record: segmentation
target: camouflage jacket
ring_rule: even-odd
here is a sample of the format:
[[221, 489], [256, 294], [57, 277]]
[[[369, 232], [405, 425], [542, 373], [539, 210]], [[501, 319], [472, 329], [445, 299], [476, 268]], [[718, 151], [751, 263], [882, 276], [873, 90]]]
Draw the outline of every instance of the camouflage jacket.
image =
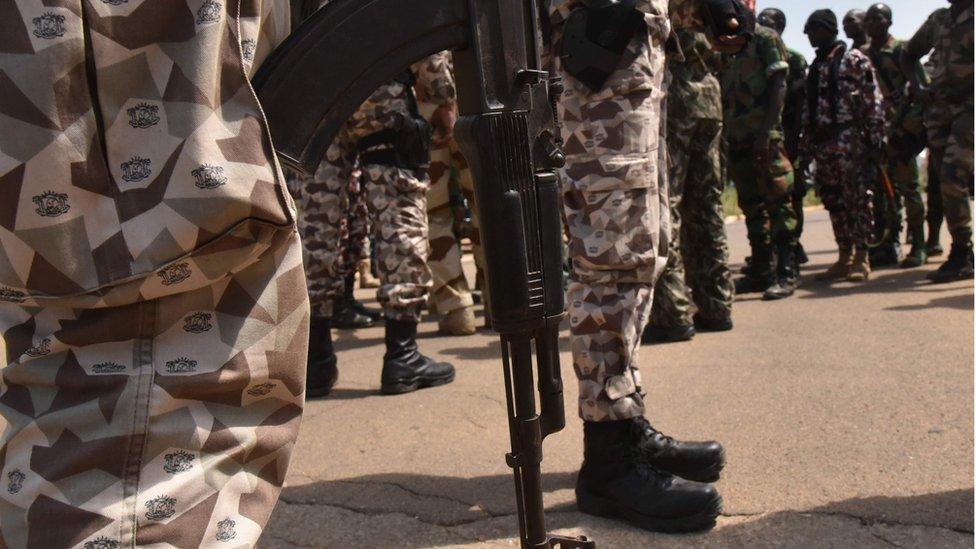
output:
[[[669, 0], [636, 0], [636, 8], [643, 13], [651, 35], [665, 38], [669, 36], [671, 31], [671, 25], [669, 17]], [[587, 5], [586, 0], [548, 0], [550, 20], [554, 31], [559, 32], [558, 30], [573, 10]], [[697, 3], [699, 0], [671, 0], [671, 4], [692, 3]]]
[[732, 149], [751, 144], [765, 120], [769, 102], [769, 79], [775, 73], [788, 70], [786, 47], [776, 32], [765, 27], [757, 26], [754, 37], [744, 49], [736, 54], [726, 56], [721, 78], [723, 98], [725, 136]]
[[955, 6], [938, 10], [933, 13], [905, 46], [907, 52], [914, 57], [920, 58], [934, 49], [932, 56], [933, 69], [931, 75], [934, 100], [973, 105], [974, 81], [974, 8], [971, 2], [967, 7], [958, 10]]
[[416, 89], [418, 100], [439, 105], [447, 104], [456, 100], [456, 91], [451, 52], [445, 51], [433, 55], [415, 64], [411, 68], [417, 79]]
[[806, 80], [808, 65], [806, 60], [802, 54], [792, 49], [787, 48], [787, 61], [789, 69], [787, 80], [787, 90], [784, 108], [784, 125], [788, 124], [787, 120], [796, 120], [798, 123], [802, 112], [802, 108], [806, 90]]
[[712, 48], [712, 44], [697, 13], [697, 6], [691, 2], [671, 2], [671, 22], [682, 54], [670, 56], [668, 65], [672, 78], [669, 88], [668, 104], [669, 116], [684, 118], [715, 120], [722, 120], [721, 91], [720, 84], [716, 76], [718, 55]]
[[250, 73], [289, 31], [289, 9], [285, 0], [154, 0], [146, 2], [1, 0], [0, 5], [0, 189], [0, 300], [32, 304], [75, 296], [82, 307], [120, 304], [199, 288], [260, 254], [270, 232], [291, 229], [295, 215], [275, 158], [262, 111], [248, 80]]
[[[886, 114], [889, 118], [893, 117], [896, 111], [903, 106], [904, 94], [908, 80], [902, 71], [900, 63], [904, 42], [889, 36], [884, 45], [880, 47], [869, 46], [865, 51], [870, 59], [876, 72], [878, 86], [884, 98]], [[920, 81], [925, 82], [929, 79], [919, 62], [916, 67]]]
[[[866, 54], [856, 49], [849, 50], [842, 43], [835, 45], [825, 56], [818, 55], [809, 69], [808, 82], [817, 81], [816, 89], [807, 88], [808, 97], [803, 110], [803, 137], [800, 148], [805, 157], [811, 155], [815, 147], [819, 147], [824, 143], [835, 143], [842, 130], [857, 125], [861, 126], [861, 133], [871, 146], [879, 146], [884, 137], [885, 123], [883, 100], [877, 84], [874, 70]], [[832, 66], [836, 66], [835, 82], [831, 82]]]

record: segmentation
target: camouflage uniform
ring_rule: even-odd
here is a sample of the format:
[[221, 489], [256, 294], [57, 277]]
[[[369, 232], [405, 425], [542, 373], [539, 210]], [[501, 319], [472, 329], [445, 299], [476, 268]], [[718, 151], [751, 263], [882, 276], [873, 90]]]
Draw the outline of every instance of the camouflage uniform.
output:
[[[454, 230], [455, 219], [451, 195], [453, 185], [458, 186], [473, 209], [473, 178], [465, 160], [454, 140], [447, 145], [431, 149], [430, 186], [427, 195], [427, 207], [430, 243], [431, 247], [428, 263], [433, 279], [428, 308], [434, 313], [444, 315], [473, 305], [471, 290], [462, 268], [462, 252], [458, 236]], [[424, 69], [431, 73], [452, 73], [450, 53], [446, 51], [445, 55], [429, 57], [426, 62], [435, 64]], [[418, 96], [420, 113], [427, 118], [443, 103]], [[479, 266], [483, 264], [476, 214], [472, 216], [474, 227], [473, 242], [476, 261]], [[453, 100], [455, 95], [453, 80], [445, 81], [450, 86], [441, 93], [443, 100]], [[449, 63], [442, 67], [437, 63]]]
[[[802, 111], [805, 98], [806, 80], [808, 65], [802, 54], [787, 47], [787, 60], [789, 71], [787, 78], [787, 89], [782, 119], [783, 123], [784, 145], [789, 159], [792, 165], [798, 168], [798, 158], [799, 144], [802, 122]], [[804, 224], [804, 200], [808, 190], [805, 173], [794, 173], [794, 183], [791, 202], [796, 216], [796, 227], [795, 231], [796, 239], [799, 243], [802, 236]]]
[[655, 288], [651, 322], [655, 326], [672, 327], [692, 324], [690, 291], [701, 319], [724, 320], [730, 317], [733, 291], [728, 263], [728, 250], [721, 197], [724, 187], [720, 154], [722, 123], [721, 88], [715, 72], [716, 55], [704, 30], [704, 24], [695, 17], [692, 3], [672, 4], [671, 20], [684, 57], [669, 60], [668, 66], [672, 77], [668, 92], [667, 144], [670, 160], [669, 178], [671, 209], [671, 238], [668, 262]]
[[308, 316], [294, 208], [286, 192], [259, 105], [248, 83], [249, 71], [289, 32], [287, 3], [253, 1], [225, 5], [212, 0], [132, 3], [58, 2], [46, 7], [33, 0], [6, 0], [0, 4], [0, 80], [4, 81], [0, 111], [0, 188], [0, 326], [6, 353], [0, 388], [0, 412], [6, 425], [0, 459], [0, 547], [98, 547], [255, 545], [272, 510], [285, 475], [302, 411]]
[[[421, 171], [371, 163], [359, 165], [359, 141], [380, 131], [394, 128], [400, 118], [412, 116], [410, 85], [392, 80], [376, 90], [342, 128], [312, 178], [294, 177], [290, 186], [302, 211], [299, 225], [306, 250], [306, 271], [313, 314], [331, 318], [334, 299], [342, 292], [345, 275], [342, 248], [344, 219], [349, 215], [351, 204], [349, 182], [356, 167], [360, 166], [381, 282], [377, 297], [387, 318], [419, 321], [431, 284], [431, 275], [426, 263], [429, 249], [426, 209], [427, 175]], [[410, 69], [429, 97], [442, 97], [448, 87], [441, 82], [450, 75], [428, 73], [423, 61]]]
[[[898, 203], [899, 216], [896, 235], [892, 235], [896, 242], [901, 231], [901, 212], [905, 210], [908, 230], [911, 234], [924, 233], [925, 207], [921, 193], [921, 182], [917, 158], [926, 143], [923, 106], [919, 101], [907, 101], [904, 95], [907, 79], [901, 69], [900, 60], [904, 43], [889, 36], [885, 44], [879, 48], [869, 45], [865, 50], [875, 69], [879, 88], [883, 96], [887, 127], [887, 171], [895, 190]], [[922, 80], [926, 78], [920, 64], [917, 69]]]
[[[870, 163], [865, 161], [865, 154], [881, 147], [884, 134], [884, 115], [882, 99], [870, 61], [860, 49], [848, 50], [839, 42], [823, 56], [819, 55], [810, 68], [810, 80], [819, 82], [817, 89], [807, 89], [808, 97], [803, 113], [804, 131], [800, 155], [816, 161], [815, 185], [830, 216], [836, 242], [841, 250], [866, 250], [872, 224], [872, 181], [877, 175]], [[836, 63], [836, 82], [832, 83], [830, 77], [832, 63]]]
[[763, 127], [768, 103], [769, 77], [780, 71], [788, 71], [786, 48], [776, 31], [758, 25], [754, 37], [742, 51], [727, 58], [722, 75], [725, 115], [725, 137], [729, 150], [728, 173], [736, 188], [739, 205], [745, 215], [749, 241], [755, 251], [774, 243], [795, 244], [796, 214], [789, 199], [794, 179], [793, 168], [785, 150], [782, 128], [779, 124], [770, 132], [768, 161], [764, 164], [755, 158], [753, 143], [758, 139], [757, 128]]
[[933, 49], [933, 69], [930, 103], [926, 113], [926, 124], [933, 168], [939, 175], [945, 218], [954, 243], [969, 243], [972, 238], [972, 207], [970, 201], [973, 185], [973, 30], [974, 9], [972, 3], [954, 15], [951, 9], [936, 10], [905, 47], [920, 57]]
[[[567, 159], [562, 185], [572, 269], [567, 296], [574, 367], [580, 382], [580, 416], [586, 421], [606, 421], [640, 417], [645, 411], [636, 357], [642, 331], [650, 313], [654, 284], [666, 264], [670, 227], [665, 165], [666, 158], [664, 114], [666, 83], [664, 42], [670, 34], [667, 0], [637, 0], [637, 7], [645, 16], [646, 26], [631, 41], [621, 64], [600, 92], [594, 92], [563, 70], [559, 58], [554, 56], [557, 73], [563, 76], [566, 88], [559, 104]], [[572, 9], [583, 6], [581, 0], [551, 0], [550, 5], [554, 52], [560, 49], [563, 24]]]

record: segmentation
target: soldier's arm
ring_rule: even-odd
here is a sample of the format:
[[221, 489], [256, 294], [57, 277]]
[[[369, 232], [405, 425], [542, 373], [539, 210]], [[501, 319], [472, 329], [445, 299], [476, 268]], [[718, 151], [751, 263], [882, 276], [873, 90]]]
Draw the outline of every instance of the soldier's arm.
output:
[[918, 71], [921, 59], [933, 49], [935, 45], [937, 27], [939, 23], [938, 16], [941, 10], [932, 14], [904, 46], [899, 59], [902, 71], [908, 80], [910, 93], [914, 94], [923, 82], [921, 78], [925, 71]]
[[418, 100], [429, 102], [438, 106], [432, 115], [430, 121], [435, 133], [433, 140], [434, 146], [444, 146], [453, 138], [453, 128], [457, 119], [456, 90], [452, 67], [451, 54], [445, 51], [431, 56], [415, 64], [411, 68], [417, 79], [415, 87]]
[[850, 65], [849, 81], [857, 84], [859, 89], [853, 90], [860, 99], [859, 106], [861, 112], [855, 113], [863, 122], [865, 135], [872, 147], [880, 148], [883, 143], [885, 132], [885, 115], [883, 98], [873, 66], [868, 58], [864, 55], [859, 55]]
[[786, 80], [789, 66], [787, 60], [784, 46], [777, 36], [772, 39], [756, 36], [755, 40], [762, 40], [758, 49], [761, 56], [761, 61], [768, 79], [768, 93], [766, 109], [762, 131], [763, 138], [757, 145], [765, 147], [761, 141], [767, 141], [771, 133], [779, 128], [787, 90]]

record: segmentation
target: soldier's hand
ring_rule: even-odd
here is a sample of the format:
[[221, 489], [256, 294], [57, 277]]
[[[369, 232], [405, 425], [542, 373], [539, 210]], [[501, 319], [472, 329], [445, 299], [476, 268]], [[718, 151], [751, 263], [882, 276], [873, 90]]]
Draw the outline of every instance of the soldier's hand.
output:
[[745, 47], [749, 39], [747, 36], [742, 36], [725, 35], [717, 37], [713, 44], [713, 49], [719, 53], [732, 54], [737, 53]]
[[454, 101], [440, 106], [433, 112], [430, 120], [433, 130], [432, 144], [436, 147], [443, 147], [448, 145], [453, 138], [454, 126], [458, 118], [457, 105]]

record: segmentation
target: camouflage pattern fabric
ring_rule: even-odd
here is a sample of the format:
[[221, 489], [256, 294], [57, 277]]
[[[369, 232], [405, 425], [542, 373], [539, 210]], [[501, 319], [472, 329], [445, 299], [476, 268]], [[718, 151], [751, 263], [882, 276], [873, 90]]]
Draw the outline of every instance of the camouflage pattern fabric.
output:
[[283, 481], [302, 410], [308, 314], [293, 207], [274, 156], [263, 115], [248, 81], [249, 74], [289, 31], [288, 3], [279, 1], [59, 2], [9, 0], [0, 3], [0, 113], [0, 183], [4, 196], [0, 219], [0, 320], [6, 354], [0, 386], [0, 413], [6, 426], [0, 451], [0, 547], [77, 547], [254, 545], [272, 510]]
[[[787, 61], [789, 68], [787, 79], [787, 89], [783, 114], [783, 126], [784, 144], [788, 158], [795, 168], [801, 168], [798, 164], [799, 143], [802, 124], [802, 113], [806, 89], [806, 79], [808, 64], [804, 56], [795, 50], [787, 48]], [[794, 231], [797, 241], [801, 241], [804, 225], [804, 201], [809, 188], [806, 174], [800, 173], [795, 173], [793, 191], [791, 195], [791, 202], [796, 218], [796, 226]]]
[[[816, 59], [809, 70], [819, 72], [819, 87], [815, 90], [807, 89], [807, 94], [816, 94], [804, 107], [804, 135], [801, 144], [801, 155], [816, 161], [815, 183], [824, 205], [830, 214], [835, 239], [841, 249], [865, 249], [872, 229], [872, 195], [873, 181], [878, 175], [871, 163], [863, 161], [866, 154], [881, 147], [884, 134], [883, 100], [869, 58], [858, 49], [846, 51], [843, 44], [838, 44]], [[835, 56], [842, 56], [837, 65], [835, 84], [830, 83], [831, 64], [835, 62]], [[836, 84], [835, 102], [831, 103], [829, 89]], [[815, 104], [815, 109], [811, 112], [810, 104]]]
[[[563, 70], [557, 55], [552, 57], [558, 73], [564, 77], [565, 91], [559, 103], [567, 161], [562, 180], [571, 272], [567, 296], [574, 367], [580, 382], [580, 416], [587, 421], [604, 421], [634, 418], [645, 412], [637, 360], [641, 332], [649, 317], [655, 281], [666, 264], [670, 230], [668, 193], [666, 181], [665, 112], [666, 71], [663, 45], [670, 32], [667, 0], [638, 0], [637, 7], [644, 13], [648, 28], [633, 38], [618, 69], [600, 92], [593, 92]], [[554, 51], [560, 51], [563, 21], [572, 9], [582, 6], [580, 0], [553, 0], [550, 4]]]
[[[343, 260], [343, 239], [349, 240], [345, 222], [354, 201], [350, 200], [349, 182], [355, 169], [360, 168], [371, 230], [374, 240], [381, 286], [376, 296], [387, 318], [419, 321], [431, 284], [431, 274], [426, 264], [429, 248], [426, 210], [427, 174], [401, 168], [371, 164], [360, 165], [358, 145], [360, 140], [381, 130], [395, 128], [400, 118], [410, 116], [410, 91], [407, 85], [394, 81], [380, 87], [360, 107], [342, 128], [313, 177], [295, 179], [290, 185], [302, 209], [299, 224], [305, 246], [309, 293], [313, 314], [328, 317], [332, 315], [333, 303], [343, 288], [346, 264]], [[430, 65], [421, 62], [411, 67], [427, 97], [443, 94], [448, 87], [425, 67]]]
[[280, 231], [272, 236], [264, 253], [204, 287], [155, 299], [93, 309], [61, 305], [38, 306], [0, 305], [0, 325], [7, 351], [0, 408], [7, 424], [0, 453], [0, 545], [7, 547], [172, 547], [255, 546], [276, 502], [298, 431], [303, 403], [305, 358], [308, 333], [308, 309], [298, 234]]
[[974, 7], [961, 5], [935, 11], [905, 46], [914, 54], [920, 57], [931, 50], [933, 66], [930, 102], [926, 112], [926, 122], [933, 169], [938, 173], [946, 222], [955, 242], [970, 242], [972, 238], [972, 208], [970, 197], [973, 187], [973, 109]]
[[[908, 81], [901, 69], [900, 60], [904, 43], [889, 36], [885, 44], [880, 47], [869, 44], [865, 51], [871, 60], [876, 72], [878, 85], [883, 96], [886, 119], [887, 171], [895, 190], [899, 214], [896, 239], [901, 230], [901, 217], [904, 210], [909, 231], [923, 228], [925, 221], [925, 206], [921, 192], [921, 180], [918, 166], [917, 157], [926, 140], [923, 105], [918, 101], [908, 101], [904, 93]], [[917, 70], [922, 81], [927, 80], [923, 69], [919, 63]]]
[[745, 215], [749, 241], [754, 248], [771, 243], [795, 243], [796, 216], [791, 199], [794, 180], [793, 167], [786, 153], [781, 124], [776, 124], [769, 136], [769, 149], [763, 158], [757, 158], [753, 143], [761, 137], [758, 133], [765, 125], [770, 97], [768, 92], [770, 79], [775, 73], [788, 71], [786, 47], [776, 32], [765, 27], [757, 26], [755, 35], [748, 45], [738, 53], [727, 57], [722, 74], [723, 103], [725, 119], [724, 131], [729, 150], [727, 169], [729, 179], [734, 182], [739, 205]]
[[671, 327], [692, 324], [692, 301], [701, 317], [709, 319], [724, 319], [730, 316], [733, 290], [728, 262], [728, 251], [721, 197], [724, 188], [720, 154], [722, 122], [721, 87], [714, 73], [717, 59], [700, 21], [686, 12], [687, 4], [672, 6], [672, 22], [685, 59], [669, 60], [668, 66], [673, 78], [668, 90], [667, 142], [670, 160], [669, 185], [671, 220], [671, 237], [668, 263], [655, 287], [651, 323], [658, 326]]
[[341, 248], [343, 255], [340, 273], [344, 279], [355, 272], [360, 261], [369, 258], [370, 250], [370, 229], [368, 208], [362, 176], [362, 170], [353, 170], [349, 183], [348, 194], [349, 206], [343, 229], [343, 237]]

